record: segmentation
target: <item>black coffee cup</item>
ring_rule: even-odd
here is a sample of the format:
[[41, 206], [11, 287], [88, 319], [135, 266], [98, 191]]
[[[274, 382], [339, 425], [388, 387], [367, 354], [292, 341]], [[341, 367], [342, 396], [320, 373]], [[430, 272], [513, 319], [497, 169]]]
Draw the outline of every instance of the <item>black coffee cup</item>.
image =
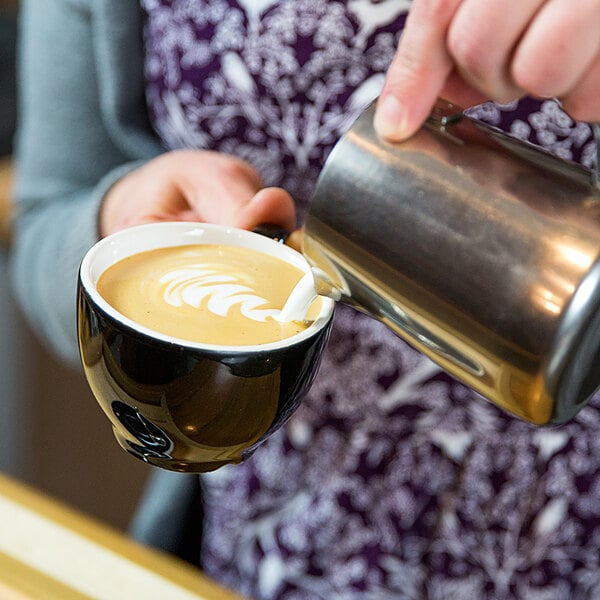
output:
[[259, 234], [227, 227], [197, 223], [158, 223], [130, 228], [103, 239], [86, 254], [80, 267], [78, 287], [78, 337], [84, 371], [93, 394], [110, 421], [118, 443], [133, 456], [159, 467], [179, 472], [207, 472], [229, 463], [238, 463], [245, 459], [295, 411], [316, 375], [332, 322], [333, 301], [324, 297], [319, 315], [309, 327], [300, 333], [278, 342], [248, 346], [211, 345], [186, 341], [155, 332], [127, 318], [110, 306], [98, 292], [96, 284], [101, 274], [111, 265], [128, 256], [152, 249], [193, 244], [218, 244], [243, 247], [278, 257], [308, 273], [310, 268], [301, 254], [282, 244]]

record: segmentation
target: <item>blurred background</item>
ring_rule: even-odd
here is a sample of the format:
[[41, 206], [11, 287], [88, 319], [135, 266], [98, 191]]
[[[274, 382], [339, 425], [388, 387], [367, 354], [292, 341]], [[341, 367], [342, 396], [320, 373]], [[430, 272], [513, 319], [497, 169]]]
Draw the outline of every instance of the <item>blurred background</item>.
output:
[[0, 472], [10, 475], [119, 529], [126, 529], [150, 468], [131, 457], [117, 446], [107, 421], [94, 400], [80, 370], [66, 368], [40, 345], [12, 300], [8, 283], [7, 262], [10, 249], [11, 179], [17, 166], [12, 159], [14, 129], [17, 118], [15, 68], [18, 27], [18, 0], [0, 0]]

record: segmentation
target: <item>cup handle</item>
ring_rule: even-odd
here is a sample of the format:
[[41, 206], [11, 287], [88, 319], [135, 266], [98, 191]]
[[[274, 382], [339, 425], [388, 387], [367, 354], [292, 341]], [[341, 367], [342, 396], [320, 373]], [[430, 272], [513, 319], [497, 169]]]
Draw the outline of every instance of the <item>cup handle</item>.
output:
[[461, 120], [464, 116], [464, 109], [442, 98], [439, 98], [434, 105], [427, 120], [428, 123], [439, 128], [444, 128], [452, 125]]
[[285, 243], [290, 234], [290, 232], [278, 225], [266, 223], [256, 226], [252, 231], [270, 238], [280, 243]]

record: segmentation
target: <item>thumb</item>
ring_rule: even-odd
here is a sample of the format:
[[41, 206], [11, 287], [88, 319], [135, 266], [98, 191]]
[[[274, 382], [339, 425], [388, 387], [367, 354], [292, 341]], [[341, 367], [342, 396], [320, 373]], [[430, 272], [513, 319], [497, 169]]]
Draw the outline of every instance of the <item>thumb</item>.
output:
[[392, 141], [399, 141], [409, 137], [418, 130], [428, 116], [453, 69], [453, 61], [446, 47], [446, 32], [462, 0], [451, 0], [447, 2], [432, 2], [424, 0], [415, 0], [410, 11], [396, 54], [388, 70], [384, 87], [377, 103], [374, 124], [375, 129], [379, 135]]
[[281, 188], [277, 187], [268, 187], [260, 190], [251, 198], [249, 202], [242, 206], [238, 212], [235, 225], [238, 227], [251, 230], [263, 224], [270, 224], [277, 225], [289, 231], [295, 228], [296, 224], [296, 212], [294, 200], [288, 192]]

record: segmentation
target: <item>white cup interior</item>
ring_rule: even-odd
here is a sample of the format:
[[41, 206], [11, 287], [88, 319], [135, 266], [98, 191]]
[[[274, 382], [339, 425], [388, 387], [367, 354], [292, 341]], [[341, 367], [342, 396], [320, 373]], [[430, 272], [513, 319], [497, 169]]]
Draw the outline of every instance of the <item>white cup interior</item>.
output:
[[310, 273], [310, 267], [302, 254], [285, 245], [262, 235], [247, 231], [218, 225], [184, 222], [162, 222], [133, 227], [120, 231], [99, 241], [86, 253], [80, 268], [80, 281], [93, 302], [104, 312], [117, 321], [149, 337], [192, 348], [223, 350], [244, 353], [287, 347], [310, 337], [325, 326], [332, 316], [334, 302], [330, 298], [322, 297], [322, 307], [318, 316], [310, 326], [298, 334], [280, 341], [252, 346], [228, 346], [198, 343], [180, 339], [157, 332], [129, 319], [109, 305], [97, 291], [96, 284], [102, 273], [113, 264], [129, 256], [150, 250], [166, 247], [201, 244], [220, 244], [247, 248], [275, 256], [295, 266], [306, 273]]

